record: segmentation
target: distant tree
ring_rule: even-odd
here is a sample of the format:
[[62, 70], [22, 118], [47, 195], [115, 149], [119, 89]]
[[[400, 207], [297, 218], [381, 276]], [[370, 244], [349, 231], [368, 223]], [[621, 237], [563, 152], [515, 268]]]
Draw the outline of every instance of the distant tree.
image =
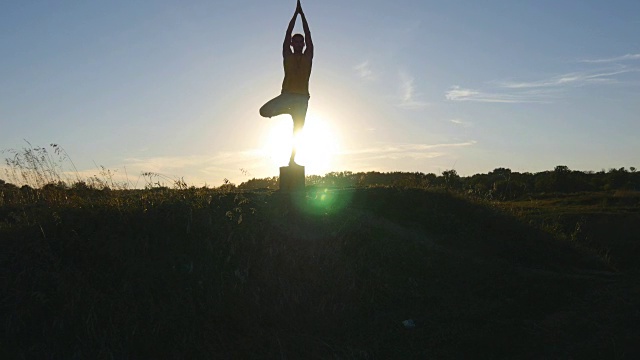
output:
[[580, 191], [593, 191], [599, 188], [592, 183], [591, 179], [595, 177], [593, 172], [572, 171], [570, 178], [570, 187], [571, 191], [575, 192]]
[[307, 185], [317, 185], [321, 184], [323, 177], [319, 175], [307, 175], [305, 180]]
[[512, 197], [511, 194], [511, 175], [512, 171], [508, 168], [497, 168], [490, 172], [488, 174], [491, 181], [491, 191], [493, 198], [504, 199]]
[[470, 177], [464, 178], [464, 186], [469, 192], [483, 197], [487, 197], [491, 195], [490, 185], [491, 183], [490, 176], [487, 174], [475, 174]]
[[18, 188], [17, 186], [11, 183], [5, 182], [5, 181], [0, 179], [0, 188], [2, 189], [17, 190]]
[[534, 175], [534, 190], [539, 193], [552, 192], [556, 191], [555, 184], [552, 172], [548, 171], [540, 172]]
[[442, 175], [444, 182], [445, 187], [449, 189], [455, 189], [459, 187], [460, 183], [460, 177], [455, 169], [450, 169], [452, 170], [447, 170], [442, 172]]
[[631, 166], [631, 171], [629, 175], [630, 188], [636, 190], [636, 191], [640, 190], [640, 172], [637, 172], [635, 168]]
[[278, 177], [270, 177], [266, 178], [259, 179], [253, 178], [245, 182], [241, 183], [237, 188], [247, 190], [254, 189], [278, 189]]
[[415, 172], [413, 173], [398, 173], [394, 178], [393, 186], [413, 188], [427, 188], [432, 185], [427, 174], [419, 172]]
[[617, 169], [613, 168], [608, 171], [606, 175], [606, 179], [605, 190], [610, 190], [626, 188], [632, 188], [631, 179], [631, 174], [624, 167]]
[[435, 186], [437, 178], [437, 175], [433, 173], [429, 173], [424, 175], [425, 180], [426, 180], [430, 187], [431, 186]]
[[495, 168], [491, 173], [490, 171], [488, 175], [492, 175], [496, 177], [500, 177], [505, 180], [507, 180], [510, 178], [512, 171], [511, 169], [507, 168]]
[[84, 181], [78, 181], [73, 184], [71, 188], [75, 191], [86, 191], [91, 190], [91, 187]]
[[552, 177], [554, 190], [560, 192], [570, 192], [570, 180], [571, 170], [567, 166], [563, 165], [559, 165], [554, 168], [553, 175]]

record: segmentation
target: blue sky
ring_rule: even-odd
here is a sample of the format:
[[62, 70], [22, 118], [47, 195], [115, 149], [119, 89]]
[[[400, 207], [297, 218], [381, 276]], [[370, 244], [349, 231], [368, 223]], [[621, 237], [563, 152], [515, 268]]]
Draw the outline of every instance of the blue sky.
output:
[[[303, 0], [316, 48], [310, 87], [311, 96], [307, 128], [308, 144], [307, 173], [323, 174], [330, 171], [414, 171], [439, 173], [452, 168], [464, 175], [488, 172], [499, 166], [532, 173], [563, 165], [578, 171], [640, 166], [640, 16], [640, 1], [423, 1]], [[260, 105], [279, 94], [283, 75], [280, 45], [296, 2], [244, 0], [224, 1], [128, 1], [93, 2], [77, 1], [10, 1], [0, 3], [0, 149], [24, 147], [24, 138], [35, 145], [60, 144], [72, 158], [81, 175], [97, 175], [100, 164], [133, 182], [142, 171], [153, 171], [197, 185], [218, 185], [226, 178], [237, 183], [256, 177], [276, 176], [289, 157], [278, 145], [286, 144], [292, 123], [286, 115], [266, 120], [258, 115]]]

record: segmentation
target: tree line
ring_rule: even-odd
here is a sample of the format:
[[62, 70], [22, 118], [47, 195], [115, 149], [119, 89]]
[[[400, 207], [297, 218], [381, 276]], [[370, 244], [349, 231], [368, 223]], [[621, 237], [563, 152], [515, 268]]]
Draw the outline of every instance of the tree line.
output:
[[[563, 165], [558, 165], [553, 170], [534, 173], [526, 172], [520, 173], [507, 168], [497, 168], [485, 174], [477, 174], [465, 177], [461, 176], [453, 169], [444, 171], [439, 175], [432, 173], [410, 172], [379, 172], [375, 171], [354, 173], [350, 171], [330, 172], [323, 176], [315, 175], [307, 176], [306, 181], [307, 186], [336, 188], [355, 187], [386, 186], [421, 188], [442, 188], [451, 190], [462, 191], [496, 199], [513, 199], [534, 193], [567, 193], [616, 190], [640, 190], [640, 174], [635, 167], [604, 170], [598, 172], [572, 170]], [[258, 179], [252, 179], [240, 184], [237, 188], [246, 190], [257, 189], [278, 189], [278, 176]]]
[[[326, 173], [324, 176], [312, 175], [306, 177], [306, 185], [311, 187], [338, 188], [384, 186], [415, 188], [438, 188], [478, 195], [487, 198], [500, 200], [515, 199], [529, 194], [550, 193], [566, 193], [623, 190], [640, 191], [640, 174], [635, 167], [604, 170], [598, 172], [570, 170], [567, 166], [559, 165], [552, 170], [534, 173], [526, 172], [520, 173], [507, 168], [497, 168], [485, 174], [477, 174], [470, 176], [460, 176], [455, 169], [444, 171], [440, 174], [415, 172], [355, 172], [347, 171]], [[226, 182], [222, 187], [241, 190], [278, 189], [278, 177], [252, 178], [238, 185]], [[19, 187], [0, 179], [0, 191], [13, 190], [32, 191], [28, 185]], [[87, 186], [82, 182], [68, 188], [77, 189]], [[55, 187], [60, 184], [48, 184], [42, 188]]]

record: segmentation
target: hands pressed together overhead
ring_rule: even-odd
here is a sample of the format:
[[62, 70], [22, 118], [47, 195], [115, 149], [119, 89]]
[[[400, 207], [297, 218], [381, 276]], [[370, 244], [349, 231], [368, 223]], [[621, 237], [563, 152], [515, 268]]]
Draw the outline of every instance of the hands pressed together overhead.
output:
[[297, 0], [297, 4], [295, 12], [296, 14], [300, 14], [302, 15], [304, 14], [301, 6], [300, 0]]
[[305, 54], [312, 58], [314, 53], [314, 49], [310, 31], [309, 26], [301, 5], [300, 0], [297, 0], [296, 10], [291, 19], [288, 26], [283, 43], [283, 56], [287, 56], [292, 54], [290, 47], [291, 46], [293, 30], [298, 16], [299, 14], [301, 19], [304, 33], [304, 42], [306, 46]]

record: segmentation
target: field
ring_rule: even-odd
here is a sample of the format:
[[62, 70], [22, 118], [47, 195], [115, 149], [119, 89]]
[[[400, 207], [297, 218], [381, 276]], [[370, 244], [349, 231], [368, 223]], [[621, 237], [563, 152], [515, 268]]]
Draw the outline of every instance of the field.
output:
[[150, 358], [299, 358], [311, 359], [462, 358], [595, 358], [631, 359], [640, 357], [640, 264], [640, 194], [632, 191], [587, 192], [567, 194], [540, 194], [514, 200], [492, 201], [461, 192], [406, 187], [308, 188], [305, 194], [285, 194], [269, 190], [242, 191], [232, 188], [117, 190], [49, 186], [41, 189], [26, 188], [3, 191], [0, 200], [1, 339], [0, 358], [64, 358], [127, 359]]

